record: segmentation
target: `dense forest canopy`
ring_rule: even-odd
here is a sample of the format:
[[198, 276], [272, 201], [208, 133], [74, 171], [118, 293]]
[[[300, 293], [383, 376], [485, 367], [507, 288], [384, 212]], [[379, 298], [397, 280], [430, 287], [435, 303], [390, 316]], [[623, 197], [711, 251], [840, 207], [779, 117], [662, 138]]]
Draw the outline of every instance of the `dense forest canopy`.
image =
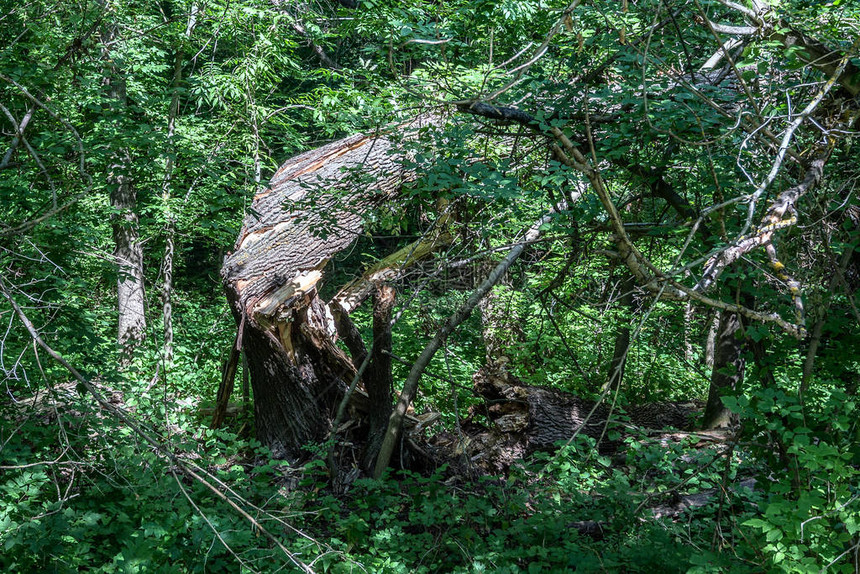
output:
[[860, 208], [855, 137], [860, 126], [860, 4], [850, 0], [491, 0], [446, 2], [379, 0], [4, 1], [0, 15], [0, 365], [4, 378], [0, 420], [0, 563], [5, 571], [604, 572], [860, 572], [860, 311]]

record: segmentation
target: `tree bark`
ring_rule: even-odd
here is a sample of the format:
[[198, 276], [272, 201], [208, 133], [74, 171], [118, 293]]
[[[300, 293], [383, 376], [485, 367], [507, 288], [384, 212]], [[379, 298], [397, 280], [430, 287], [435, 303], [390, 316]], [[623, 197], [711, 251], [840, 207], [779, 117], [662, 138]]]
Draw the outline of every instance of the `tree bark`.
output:
[[[15, 130], [15, 135], [10, 146], [0, 161], [0, 170], [6, 169], [7, 167], [11, 167], [10, 160], [24, 137], [24, 132], [30, 121], [35, 111], [35, 106], [31, 106], [16, 127], [13, 123]], [[10, 118], [10, 121], [14, 121], [14, 118]]]
[[[180, 94], [184, 56], [184, 51], [177, 46], [174, 57], [174, 69], [171, 90], [171, 98], [168, 116], [167, 130], [168, 150], [165, 167], [165, 173], [162, 185], [162, 201], [166, 216], [165, 237], [165, 248], [162, 264], [162, 280], [161, 292], [163, 333], [162, 355], [166, 369], [173, 364], [174, 351], [173, 306], [173, 282], [176, 230], [176, 217], [171, 205], [176, 151], [174, 145], [177, 118], [179, 114]], [[190, 38], [196, 25], [199, 8], [197, 4], [193, 3], [190, 10], [184, 35], [186, 39]]]
[[728, 426], [731, 421], [731, 413], [723, 404], [721, 399], [728, 391], [737, 390], [743, 378], [745, 363], [742, 355], [743, 341], [739, 335], [742, 328], [740, 317], [737, 313], [723, 310], [721, 314], [714, 355], [714, 362], [709, 392], [702, 424], [703, 429], [713, 429]]
[[[173, 178], [175, 149], [168, 149], [164, 178], [162, 184], [162, 201], [166, 216], [165, 241], [165, 248], [162, 264], [162, 275], [163, 279], [161, 289], [163, 332], [162, 354], [165, 367], [169, 369], [173, 362], [174, 346], [173, 316], [172, 311], [174, 258], [175, 254], [175, 217], [171, 204], [171, 194]], [[182, 64], [183, 54], [181, 50], [177, 50], [174, 59], [174, 72], [171, 92], [171, 100], [168, 117], [167, 132], [168, 147], [172, 148], [174, 143], [176, 122], [179, 109], [179, 90], [182, 79]]]
[[391, 316], [395, 301], [395, 292], [392, 287], [380, 284], [377, 288], [374, 298], [373, 321], [373, 342], [370, 362], [364, 376], [365, 387], [369, 398], [369, 428], [367, 441], [362, 459], [364, 470], [371, 470], [381, 447], [386, 426], [392, 410], [392, 395], [393, 383], [391, 357], [392, 344], [391, 323]]
[[717, 335], [719, 324], [716, 313], [712, 310], [708, 310], [708, 317], [705, 322], [706, 328], [706, 335], [703, 352], [705, 365], [708, 368], [713, 369]]
[[[146, 324], [143, 261], [143, 249], [139, 235], [139, 220], [137, 212], [137, 194], [131, 174], [132, 160], [129, 149], [121, 147], [114, 152], [113, 161], [109, 168], [108, 183], [111, 188], [110, 199], [112, 210], [111, 220], [114, 245], [114, 257], [117, 267], [118, 344], [120, 349], [120, 367], [127, 366], [132, 360], [134, 351], [144, 339]], [[123, 71], [117, 68], [106, 43], [102, 49], [102, 56], [105, 62], [105, 76], [108, 93], [117, 103], [117, 107], [126, 113], [127, 97]], [[113, 40], [118, 34], [118, 27], [112, 24], [106, 32], [108, 40]]]
[[[242, 345], [247, 355], [253, 391], [258, 438], [279, 458], [300, 459], [304, 446], [327, 437], [337, 406], [356, 370], [353, 362], [335, 345], [337, 337], [332, 309], [319, 298], [318, 287], [328, 260], [348, 247], [363, 230], [362, 216], [375, 202], [394, 199], [403, 183], [414, 178], [414, 173], [404, 170], [391, 135], [353, 136], [300, 155], [286, 162], [275, 174], [268, 188], [255, 196], [234, 251], [225, 258], [222, 273], [229, 303], [242, 333]], [[400, 132], [411, 138], [419, 127], [430, 122], [422, 117], [410, 125], [400, 126]]]
[[237, 345], [238, 341], [238, 334], [237, 339], [231, 347], [229, 355], [222, 372], [222, 380], [216, 396], [216, 404], [214, 408], [212, 421], [209, 427], [215, 429], [220, 428], [226, 417], [230, 398], [233, 392], [235, 377], [238, 366], [240, 352]]
[[635, 281], [632, 275], [626, 274], [619, 287], [620, 293], [618, 300], [619, 307], [629, 311], [632, 317], [620, 321], [616, 329], [616, 333], [612, 359], [611, 359], [604, 389], [608, 388], [614, 391], [620, 387], [623, 380], [625, 367], [631, 339], [630, 321], [635, 313], [633, 292], [635, 288]]
[[571, 441], [578, 434], [605, 441], [597, 446], [606, 453], [616, 450], [622, 443], [605, 440], [607, 424], [613, 424], [615, 429], [629, 428], [631, 424], [642, 429], [654, 430], [672, 427], [683, 430], [692, 428], [691, 421], [700, 410], [701, 404], [694, 401], [682, 402], [649, 403], [628, 408], [622, 424], [621, 412], [607, 404], [584, 399], [557, 389], [526, 385], [504, 368], [490, 366], [480, 369], [473, 378], [476, 394], [484, 400], [484, 404], [472, 408], [473, 413], [484, 415], [490, 424], [485, 427], [468, 421], [462, 426], [469, 440], [463, 442], [460, 437], [441, 433], [432, 438], [427, 449], [443, 454], [440, 459], [451, 460], [450, 452], [463, 452], [470, 465], [475, 465], [482, 473], [503, 474], [517, 461], [538, 451], [554, 451], [560, 443]]
[[113, 212], [112, 221], [114, 246], [114, 257], [117, 264], [118, 342], [121, 352], [121, 364], [128, 365], [136, 348], [144, 338], [146, 325], [145, 310], [143, 259], [143, 249], [139, 235], [136, 191], [130, 176], [122, 172], [126, 169], [130, 159], [126, 156], [125, 161], [114, 165], [113, 188], [110, 199]]
[[[551, 215], [546, 215], [539, 220], [525, 233], [523, 241], [515, 245], [482, 283], [446, 322], [424, 349], [412, 367], [390, 418], [378, 459], [374, 468], [374, 478], [380, 478], [388, 466], [392, 455], [399, 439], [403, 422], [407, 409], [415, 397], [421, 376], [437, 351], [443, 345], [447, 338], [463, 321], [467, 319], [478, 304], [505, 274], [510, 267], [522, 253], [526, 246], [541, 236], [541, 227], [551, 220]], [[571, 203], [579, 199], [581, 192], [576, 192], [571, 199]], [[569, 205], [565, 202], [561, 210]]]

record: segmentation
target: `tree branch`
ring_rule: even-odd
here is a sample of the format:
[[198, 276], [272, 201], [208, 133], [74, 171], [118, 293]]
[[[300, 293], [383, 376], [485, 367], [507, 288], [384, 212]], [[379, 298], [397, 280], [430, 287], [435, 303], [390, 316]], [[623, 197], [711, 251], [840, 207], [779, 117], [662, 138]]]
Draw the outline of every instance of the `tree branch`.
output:
[[14, 311], [36, 344], [43, 349], [56, 361], [66, 369], [95, 400], [101, 408], [118, 419], [146, 442], [160, 455], [169, 460], [185, 474], [197, 481], [226, 503], [250, 523], [269, 540], [279, 548], [296, 567], [309, 574], [313, 573], [312, 569], [288, 549], [270, 532], [251, 515], [223, 492], [196, 471], [207, 472], [194, 464], [194, 469], [132, 420], [124, 410], [110, 403], [97, 388], [63, 357], [42, 339], [38, 331], [12, 296], [4, 281], [0, 277], [0, 293], [8, 300]]
[[[400, 435], [402, 424], [408, 408], [415, 396], [421, 376], [435, 354], [442, 346], [447, 338], [471, 313], [477, 305], [503, 276], [522, 253], [526, 246], [538, 239], [543, 225], [550, 222], [552, 218], [552, 212], [536, 222], [526, 233], [522, 242], [516, 244], [506, 256], [494, 269], [458, 310], [450, 316], [443, 326], [426, 346], [412, 367], [394, 410], [390, 417], [388, 425], [374, 470], [374, 478], [380, 478], [389, 464]], [[581, 196], [581, 192], [576, 192], [569, 203], [574, 202]], [[569, 202], [563, 202], [559, 209], [565, 209]]]

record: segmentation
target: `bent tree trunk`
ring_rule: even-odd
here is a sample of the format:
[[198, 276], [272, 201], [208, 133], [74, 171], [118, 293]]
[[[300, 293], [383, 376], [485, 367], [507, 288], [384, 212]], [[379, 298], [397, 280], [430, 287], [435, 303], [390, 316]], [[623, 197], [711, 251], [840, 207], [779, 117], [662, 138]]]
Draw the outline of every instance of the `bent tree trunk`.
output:
[[[344, 300], [335, 314], [319, 296], [318, 288], [329, 258], [347, 248], [362, 231], [362, 214], [376, 202], [393, 198], [413, 174], [404, 170], [389, 136], [353, 136], [300, 155], [286, 162], [275, 174], [268, 189], [255, 196], [233, 252], [225, 258], [222, 273], [229, 303], [240, 330], [236, 342], [247, 354], [254, 397], [256, 426], [259, 439], [279, 458], [298, 459], [306, 445], [326, 438], [339, 402], [357, 370], [353, 362], [337, 347], [335, 318], [345, 308], [350, 311], [359, 303], [353, 299], [366, 297], [373, 289], [353, 291], [348, 305]], [[414, 134], [420, 120], [403, 131]]]

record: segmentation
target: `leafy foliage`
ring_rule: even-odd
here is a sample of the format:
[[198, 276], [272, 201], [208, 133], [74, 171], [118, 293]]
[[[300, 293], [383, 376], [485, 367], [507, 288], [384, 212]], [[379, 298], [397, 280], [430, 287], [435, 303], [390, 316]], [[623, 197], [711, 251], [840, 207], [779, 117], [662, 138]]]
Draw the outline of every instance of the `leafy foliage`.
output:
[[[751, 571], [854, 572], [860, 551], [858, 306], [857, 95], [860, 78], [846, 73], [794, 129], [799, 112], [816, 99], [840, 62], [856, 73], [859, 5], [845, 0], [764, 2], [759, 23], [731, 2], [503, 0], [424, 2], [362, 0], [354, 11], [337, 2], [83, 0], [78, 2], [5, 2], [0, 13], [0, 264], [3, 400], [0, 406], [0, 566], [4, 571], [223, 572], [308, 568], [329, 572]], [[743, 384], [722, 398], [742, 424], [723, 449], [633, 435], [614, 459], [584, 438], [524, 461], [506, 477], [469, 481], [444, 469], [354, 481], [346, 492], [332, 484], [324, 460], [328, 445], [308, 445], [318, 456], [291, 467], [254, 440], [250, 405], [223, 431], [206, 430], [208, 409], [236, 334], [218, 279], [221, 262], [234, 243], [247, 207], [284, 158], [351, 133], [369, 132], [420, 112], [446, 118], [430, 145], [409, 147], [404, 167], [421, 173], [396, 202], [367, 214], [367, 235], [326, 271], [332, 292], [367, 266], [435, 228], [448, 206], [453, 244], [398, 284], [400, 306], [393, 331], [396, 387], [429, 340], [498, 258], [538, 218], [554, 209], [551, 220], [491, 296], [505, 319], [493, 326], [490, 312], [466, 320], [427, 369], [415, 410], [441, 412], [438, 430], [456, 433], [467, 422], [486, 423], [470, 378], [486, 362], [490, 336], [502, 341], [499, 362], [524, 381], [624, 404], [706, 398], [712, 372], [738, 367], [712, 364], [717, 311], [692, 299], [679, 304], [639, 282], [629, 299], [622, 290], [630, 270], [612, 217], [584, 175], [552, 152], [554, 127], [598, 170], [624, 229], [652, 277], [691, 288], [703, 279], [706, 262], [762, 232], [762, 215], [782, 193], [803, 181], [811, 159], [826, 155], [823, 181], [792, 202], [796, 223], [781, 215], [774, 233], [725, 269], [707, 296], [750, 311], [736, 343], [743, 348]], [[133, 364], [118, 368], [116, 282], [123, 278], [113, 254], [111, 193], [121, 172], [134, 183], [144, 262], [149, 332]], [[172, 240], [177, 244], [172, 291], [176, 356], [165, 360], [159, 305]], [[19, 304], [37, 332], [109, 400], [101, 405], [34, 341], [9, 301]], [[671, 518], [656, 519], [651, 511], [683, 495], [703, 495], [708, 501]], [[469, 106], [482, 101], [528, 114], [534, 121], [487, 120]], [[627, 333], [623, 383], [618, 393], [606, 394], [613, 356]], [[809, 337], [800, 343], [774, 325], [796, 322], [799, 296]], [[169, 448], [159, 451], [110, 407], [121, 407], [131, 422]], [[704, 66], [729, 38], [741, 39], [715, 67]], [[177, 461], [191, 461], [216, 490], [182, 472]], [[371, 313], [359, 309], [352, 317], [369, 341]], [[757, 26], [755, 34], [722, 32], [713, 26]], [[779, 249], [778, 267], [764, 245]]]

